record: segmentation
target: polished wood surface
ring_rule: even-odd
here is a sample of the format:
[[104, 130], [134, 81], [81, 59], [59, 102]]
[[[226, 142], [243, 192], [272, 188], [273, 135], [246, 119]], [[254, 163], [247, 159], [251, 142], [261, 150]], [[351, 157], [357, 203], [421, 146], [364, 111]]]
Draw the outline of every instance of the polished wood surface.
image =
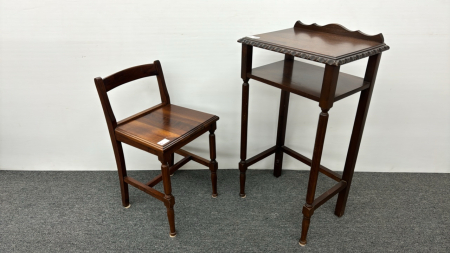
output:
[[341, 56], [363, 50], [367, 50], [371, 48], [380, 45], [380, 42], [378, 42], [349, 37], [325, 32], [294, 27], [268, 33], [253, 35], [260, 38], [259, 40], [279, 45], [288, 48], [293, 48], [314, 53], [338, 58]]
[[[309, 25], [297, 22], [294, 28], [242, 38], [238, 42], [242, 43], [241, 77], [244, 82], [242, 89], [241, 148], [241, 153], [239, 165], [240, 175], [240, 197], [246, 197], [245, 190], [246, 171], [248, 167], [275, 153], [274, 176], [278, 177], [282, 174], [283, 152], [311, 167], [305, 203], [302, 210], [303, 216], [299, 245], [305, 246], [307, 242], [306, 238], [314, 211], [333, 197], [339, 194], [336, 206], [335, 213], [339, 217], [344, 214], [368, 110], [382, 51], [388, 50], [382, 34], [370, 36], [358, 31], [350, 31], [340, 25], [334, 24], [319, 26], [315, 24]], [[275, 87], [281, 89], [276, 145], [247, 159], [249, 82], [250, 78]], [[344, 170], [342, 175], [323, 166], [321, 162], [330, 110], [335, 102], [358, 92], [361, 92], [360, 98]], [[308, 158], [285, 146], [286, 128], [290, 92], [301, 96], [317, 101], [321, 110], [319, 117], [312, 159]], [[284, 60], [252, 69], [252, 60], [253, 46], [285, 54]], [[353, 61], [361, 59], [369, 56], [365, 77], [362, 78], [340, 72], [340, 65]], [[316, 190], [319, 172], [338, 182], [316, 198]], [[294, 57], [324, 63], [324, 67], [317, 66], [294, 60]], [[295, 111], [290, 114], [297, 115]]]
[[[340, 35], [342, 40], [342, 41], [346, 41], [351, 38], [362, 39], [360, 40], [371, 41], [380, 43], [384, 43], [384, 36], [380, 33], [376, 35], [368, 35], [360, 31], [351, 31], [343, 26], [339, 24], [328, 24], [323, 26], [317, 25], [319, 24], [314, 23], [310, 25], [305, 24], [300, 21], [297, 21], [294, 26], [294, 28], [298, 29], [314, 31], [318, 32], [322, 32], [330, 34]], [[343, 43], [338, 41], [335, 43]]]
[[[282, 89], [281, 92], [280, 99], [279, 114], [277, 130], [276, 146], [277, 148], [275, 155], [274, 164], [274, 171], [273, 176], [278, 177], [281, 175], [283, 162], [283, 154], [282, 146], [284, 146], [285, 140], [287, 122], [289, 103], [290, 96], [290, 92]], [[283, 76], [280, 83], [291, 83], [293, 75], [292, 75], [294, 67], [294, 57], [291, 55], [286, 55], [283, 64]]]
[[[323, 67], [317, 66], [303, 62], [293, 60], [295, 61], [280, 61], [252, 69], [250, 74], [248, 76], [253, 79], [293, 93], [319, 102], [322, 87], [322, 83], [325, 69]], [[341, 99], [365, 89], [369, 87], [369, 84], [364, 82], [363, 78], [340, 72], [339, 75], [338, 82], [334, 96], [334, 101], [337, 101]], [[285, 67], [285, 65], [292, 65], [291, 69]]]
[[306, 245], [306, 239], [311, 217], [315, 209], [313, 205], [318, 177], [319, 172], [320, 170], [322, 154], [325, 138], [329, 116], [328, 111], [333, 105], [334, 100], [333, 99], [336, 89], [339, 73], [339, 66], [326, 65], [325, 70], [319, 103], [322, 111], [319, 115], [319, 119], [317, 128], [310, 173], [309, 178], [305, 204], [302, 212], [304, 216], [302, 223], [302, 230], [301, 237], [299, 241], [300, 245]]
[[[182, 142], [193, 133], [203, 130], [213, 122], [218, 120], [217, 116], [189, 109], [171, 104], [167, 104], [153, 111], [131, 121], [121, 124], [119, 124], [115, 130], [117, 135], [122, 135], [132, 139], [137, 142], [159, 150], [164, 150], [171, 146], [175, 143]], [[162, 145], [157, 143], [165, 139], [170, 141]]]
[[349, 192], [356, 164], [358, 154], [362, 137], [367, 116], [373, 91], [381, 57], [381, 53], [370, 57], [368, 62], [364, 79], [366, 82], [370, 83], [370, 88], [362, 92], [361, 93], [356, 114], [353, 128], [344, 168], [342, 179], [347, 182], [347, 187], [339, 194], [335, 210], [335, 214], [340, 217], [344, 214]]
[[[310, 166], [312, 165], [312, 160], [301, 154], [285, 146], [282, 146], [282, 148], [283, 152], [290, 156], [307, 165]], [[333, 171], [322, 165], [320, 165], [319, 169], [319, 173], [320, 172], [334, 180], [338, 182], [342, 181], [341, 175], [340, 175], [334, 171]]]
[[217, 174], [218, 164], [216, 160], [216, 146], [215, 135], [216, 125], [215, 123], [210, 126], [209, 132], [210, 132], [209, 138], [210, 152], [210, 159], [209, 168], [211, 172], [212, 192], [212, 197], [215, 198], [218, 196], [217, 189]]
[[240, 160], [239, 164], [240, 176], [240, 197], [245, 199], [246, 195], [245, 193], [246, 171], [249, 165], [246, 165], [247, 149], [247, 142], [248, 120], [248, 112], [249, 90], [249, 74], [252, 68], [252, 59], [253, 47], [248, 45], [242, 44], [241, 74], [241, 78], [243, 79], [242, 90], [242, 100], [241, 123], [241, 130], [240, 153]]
[[[161, 201], [166, 205], [171, 237], [176, 236], [175, 223], [175, 214], [174, 210], [175, 198], [172, 194], [171, 180], [170, 176], [183, 165], [192, 160], [198, 162], [211, 170], [212, 196], [217, 198], [217, 169], [215, 135], [217, 116], [178, 106], [171, 104], [160, 62], [156, 61], [152, 64], [147, 64], [126, 69], [118, 72], [103, 79], [99, 77], [94, 79], [103, 109], [109, 132], [117, 164], [123, 207], [130, 207], [128, 185], [132, 185]], [[156, 76], [159, 88], [161, 103], [148, 109], [117, 122], [108, 97], [107, 92], [119, 86], [131, 81], [150, 76]], [[125, 164], [122, 142], [148, 152], [157, 156], [161, 164], [161, 174], [144, 184], [128, 176]], [[210, 161], [182, 150], [181, 147], [208, 131], [210, 132]], [[164, 194], [151, 187], [163, 181]], [[174, 159], [174, 152], [181, 154], [186, 157], [175, 164]], [[168, 140], [161, 144], [162, 140]]]
[[339, 66], [356, 60], [380, 53], [390, 48], [384, 43], [384, 39], [382, 34], [371, 36], [358, 31], [351, 31], [340, 25], [336, 24], [332, 24], [321, 26], [316, 24], [306, 25], [299, 21], [297, 21], [294, 26], [295, 27], [272, 32], [257, 34], [241, 38], [238, 42], [249, 45], [310, 60], [331, 65]]
[[103, 82], [106, 88], [106, 91], [109, 91], [125, 83], [142, 78], [156, 75], [158, 74], [156, 68], [155, 64], [146, 64], [144, 65], [136, 66], [118, 72], [103, 79]]

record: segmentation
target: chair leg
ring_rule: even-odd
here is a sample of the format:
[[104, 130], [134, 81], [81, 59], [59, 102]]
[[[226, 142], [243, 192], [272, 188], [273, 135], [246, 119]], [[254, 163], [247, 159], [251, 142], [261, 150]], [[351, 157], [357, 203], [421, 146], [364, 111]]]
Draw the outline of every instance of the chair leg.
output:
[[113, 147], [117, 166], [119, 179], [120, 183], [122, 201], [122, 205], [126, 208], [130, 208], [129, 199], [128, 184], [124, 182], [124, 179], [127, 175], [124, 157], [123, 151], [121, 143], [117, 141], [113, 141]]
[[306, 202], [303, 208], [303, 217], [301, 238], [300, 239], [299, 244], [303, 246], [306, 245], [307, 241], [306, 239], [310, 223], [310, 219], [314, 212], [314, 208], [312, 205], [314, 200], [316, 187], [317, 183], [320, 164], [327, 125], [328, 119], [328, 115], [327, 110], [323, 110], [319, 117], [319, 119], [315, 142], [311, 167], [306, 198]]
[[212, 192], [212, 197], [215, 198], [218, 196], [217, 189], [217, 174], [218, 164], [216, 160], [216, 150], [215, 135], [214, 133], [216, 129], [216, 123], [213, 123], [210, 128], [209, 132], [210, 132], [209, 138], [210, 158], [211, 159], [209, 168], [211, 172]]
[[[168, 164], [169, 162], [169, 167], [172, 167], [174, 164], [174, 154], [173, 152], [170, 156], [169, 160]], [[173, 176], [174, 173], [170, 175], [171, 176]]]
[[168, 164], [169, 163], [164, 160], [160, 162], [162, 163], [161, 167], [165, 197], [164, 195], [165, 201], [166, 199], [165, 204], [167, 209], [167, 213], [170, 229], [170, 234], [171, 238], [176, 236], [175, 223], [174, 209], [173, 207], [175, 203], [175, 199], [173, 195], [172, 196], [171, 182], [169, 168]]

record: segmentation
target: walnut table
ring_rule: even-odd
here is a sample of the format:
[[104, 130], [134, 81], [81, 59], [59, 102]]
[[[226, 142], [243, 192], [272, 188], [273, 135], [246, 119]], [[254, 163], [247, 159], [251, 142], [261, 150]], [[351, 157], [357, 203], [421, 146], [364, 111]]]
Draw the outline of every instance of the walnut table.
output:
[[[241, 77], [244, 81], [242, 89], [242, 112], [240, 158], [239, 168], [240, 172], [240, 196], [245, 197], [245, 175], [247, 167], [275, 153], [274, 176], [280, 177], [282, 168], [283, 152], [311, 167], [305, 205], [303, 211], [302, 234], [299, 242], [303, 247], [306, 243], [306, 239], [311, 217], [315, 210], [335, 195], [339, 193], [335, 210], [335, 214], [340, 217], [344, 213], [366, 119], [382, 52], [390, 48], [384, 43], [383, 34], [371, 36], [364, 34], [359, 31], [350, 31], [338, 24], [330, 24], [325, 26], [311, 25], [306, 25], [298, 21], [293, 28], [245, 37], [239, 40], [242, 45], [242, 58]], [[251, 158], [247, 159], [247, 138], [249, 87], [250, 78], [281, 89], [281, 95], [276, 145]], [[342, 176], [320, 164], [330, 108], [337, 101], [347, 97], [360, 91], [360, 97], [343, 173]], [[312, 160], [285, 146], [285, 138], [289, 99], [291, 93], [317, 101], [321, 110], [318, 123]], [[274, 51], [285, 55], [285, 60], [252, 69], [252, 55], [253, 47]], [[367, 67], [363, 78], [339, 72], [340, 65], [368, 57]], [[319, 171], [338, 182], [337, 184], [315, 199], [316, 186]], [[321, 67], [293, 59], [296, 57], [325, 64]]]

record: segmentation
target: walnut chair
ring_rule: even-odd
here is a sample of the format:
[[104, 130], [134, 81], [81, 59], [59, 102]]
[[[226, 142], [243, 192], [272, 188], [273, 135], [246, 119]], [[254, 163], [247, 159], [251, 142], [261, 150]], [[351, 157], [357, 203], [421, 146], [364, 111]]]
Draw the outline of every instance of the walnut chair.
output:
[[[122, 205], [126, 208], [130, 207], [129, 200], [128, 185], [132, 185], [163, 202], [167, 209], [171, 237], [176, 236], [174, 213], [175, 198], [172, 193], [170, 176], [183, 165], [192, 160], [208, 167], [211, 172], [212, 190], [212, 197], [217, 198], [217, 178], [216, 173], [217, 169], [215, 139], [216, 122], [220, 117], [171, 104], [160, 62], [158, 60], [153, 63], [129, 68], [118, 72], [103, 79], [99, 77], [95, 78], [96, 87], [101, 101], [109, 132], [115, 156], [121, 189]], [[107, 92], [125, 83], [148, 76], [156, 76], [158, 83], [162, 103], [129, 117], [121, 121], [117, 122], [111, 107]], [[155, 155], [156, 155], [161, 163], [161, 174], [144, 184], [128, 176], [125, 165], [122, 142]], [[211, 161], [186, 151], [181, 148], [207, 131], [210, 131], [209, 140], [210, 155]], [[152, 188], [163, 180], [164, 194]], [[174, 152], [184, 157], [174, 165]]]

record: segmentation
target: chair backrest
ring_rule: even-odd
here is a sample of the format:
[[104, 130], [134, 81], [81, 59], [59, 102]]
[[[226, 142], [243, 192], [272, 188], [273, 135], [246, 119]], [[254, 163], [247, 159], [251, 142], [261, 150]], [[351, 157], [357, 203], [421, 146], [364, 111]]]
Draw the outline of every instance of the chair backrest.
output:
[[94, 79], [95, 83], [101, 102], [110, 133], [110, 135], [114, 135], [114, 129], [116, 128], [117, 124], [107, 93], [109, 91], [121, 85], [131, 81], [146, 77], [155, 76], [157, 77], [161, 99], [161, 105], [170, 104], [170, 99], [165, 82], [163, 73], [162, 68], [160, 63], [157, 59], [153, 64], [147, 64], [133, 67], [120, 71], [105, 78], [98, 77]]

